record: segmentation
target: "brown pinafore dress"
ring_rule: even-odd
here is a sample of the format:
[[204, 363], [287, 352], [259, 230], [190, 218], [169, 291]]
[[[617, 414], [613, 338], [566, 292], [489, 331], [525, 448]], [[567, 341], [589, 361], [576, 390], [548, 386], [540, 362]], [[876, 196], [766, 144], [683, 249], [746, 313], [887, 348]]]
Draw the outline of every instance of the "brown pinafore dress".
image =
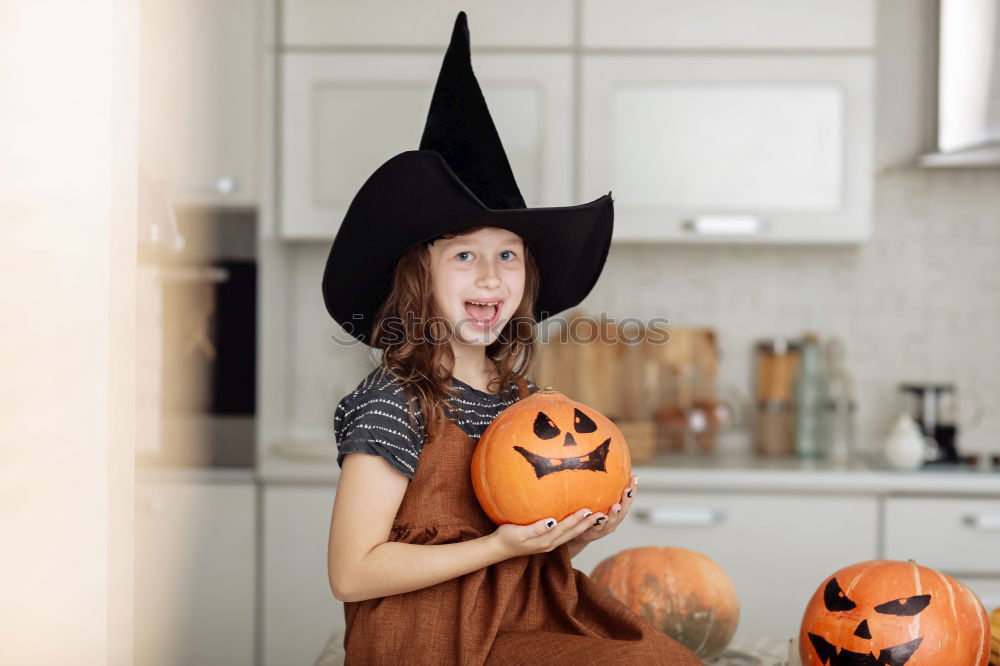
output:
[[[665, 635], [599, 588], [589, 577], [573, 568], [565, 544], [548, 553], [514, 557], [439, 584], [410, 592], [344, 604], [346, 623], [344, 643], [346, 666], [382, 664], [531, 664], [535, 666], [554, 664], [665, 664], [683, 666], [702, 663], [691, 651]], [[497, 528], [479, 506], [471, 483], [470, 464], [476, 442], [449, 419], [444, 419], [429, 433], [391, 529], [389, 541], [428, 545], [465, 541], [491, 534]], [[519, 383], [519, 398], [529, 395], [524, 380]]]

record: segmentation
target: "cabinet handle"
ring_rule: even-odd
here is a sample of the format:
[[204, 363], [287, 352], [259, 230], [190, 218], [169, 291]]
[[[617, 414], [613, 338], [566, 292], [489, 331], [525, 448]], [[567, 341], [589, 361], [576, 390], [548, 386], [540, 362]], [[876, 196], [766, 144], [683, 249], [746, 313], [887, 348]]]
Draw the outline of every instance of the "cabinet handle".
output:
[[655, 508], [636, 508], [635, 513], [640, 521], [657, 526], [711, 527], [719, 524], [724, 521], [725, 513], [719, 510], [704, 508], [674, 508], [659, 507]]
[[215, 183], [215, 190], [220, 194], [226, 194], [226, 195], [235, 193], [238, 188], [238, 184], [237, 180], [229, 176], [224, 175], [218, 178]]
[[767, 228], [767, 221], [759, 217], [748, 215], [703, 215], [682, 221], [682, 228], [686, 231], [704, 235], [752, 235], [761, 233]]
[[989, 531], [995, 531], [1000, 530], [1000, 514], [991, 514], [973, 513], [963, 516], [962, 521], [966, 526], [975, 529]]

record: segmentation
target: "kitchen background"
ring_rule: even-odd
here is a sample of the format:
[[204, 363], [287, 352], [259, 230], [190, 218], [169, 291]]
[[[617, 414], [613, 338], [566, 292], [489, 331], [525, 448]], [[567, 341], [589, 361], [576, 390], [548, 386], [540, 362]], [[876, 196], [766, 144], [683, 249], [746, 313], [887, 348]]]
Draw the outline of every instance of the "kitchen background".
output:
[[[312, 663], [321, 655], [335, 663], [342, 612], [326, 583], [326, 539], [337, 471], [331, 421], [336, 403], [372, 369], [367, 347], [336, 345], [339, 329], [324, 309], [318, 286], [329, 248], [349, 199], [378, 163], [416, 145], [455, 13], [468, 11], [475, 69], [529, 206], [580, 203], [614, 191], [617, 234], [601, 279], [579, 311], [714, 332], [715, 388], [741, 405], [741, 418], [721, 432], [716, 452], [702, 457], [663, 455], [646, 461], [637, 510], [615, 544], [588, 547], [575, 566], [588, 572], [603, 556], [636, 544], [685, 545], [715, 557], [734, 578], [744, 606], [738, 641], [794, 636], [804, 604], [822, 577], [851, 562], [877, 557], [915, 558], [968, 581], [990, 607], [1000, 605], [1000, 472], [991, 469], [1000, 441], [1000, 152], [950, 151], [946, 122], [955, 104], [939, 106], [939, 54], [956, 53], [938, 18], [950, 3], [932, 0], [746, 1], [601, 3], [589, 0], [550, 2], [320, 3], [303, 0], [142, 3], [140, 79], [141, 189], [140, 360], [149, 371], [139, 390], [136, 649], [138, 663]], [[845, 465], [753, 454], [761, 339], [799, 339], [807, 332], [844, 343], [843, 367], [850, 378], [856, 455]], [[973, 463], [948, 470], [889, 471], [877, 455], [904, 408], [899, 386], [904, 382], [952, 383], [956, 390], [958, 447]], [[1000, 88], [995, 59], [977, 94], [992, 95], [992, 118], [979, 126], [981, 140], [998, 139]], [[763, 566], [782, 571], [787, 583], [776, 594], [760, 576]], [[727, 215], [730, 233], [713, 233], [708, 215]], [[253, 353], [231, 354], [243, 331]], [[1000, 17], [996, 1], [974, 3]]]

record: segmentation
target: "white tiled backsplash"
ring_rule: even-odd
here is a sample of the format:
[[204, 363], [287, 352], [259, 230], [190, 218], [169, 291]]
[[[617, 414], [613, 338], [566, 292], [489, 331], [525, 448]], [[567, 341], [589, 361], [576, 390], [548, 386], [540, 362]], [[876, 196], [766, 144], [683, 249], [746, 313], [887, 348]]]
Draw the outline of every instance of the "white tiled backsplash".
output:
[[[877, 183], [877, 207], [874, 239], [858, 247], [670, 246], [614, 245], [600, 281], [581, 307], [592, 313], [607, 312], [611, 317], [666, 318], [676, 325], [710, 325], [718, 331], [721, 350], [720, 381], [733, 384], [748, 395], [751, 388], [753, 340], [761, 337], [798, 334], [808, 327], [823, 336], [838, 335], [846, 342], [848, 370], [855, 379], [859, 441], [867, 447], [886, 430], [894, 416], [898, 382], [909, 380], [954, 381], [963, 396], [982, 401], [987, 415], [976, 430], [960, 430], [962, 451], [1000, 451], [1000, 367], [1000, 189], [997, 172], [940, 171], [898, 171]], [[323, 244], [298, 245], [294, 266], [295, 327], [294, 366], [297, 379], [293, 418], [304, 436], [322, 435], [336, 402], [368, 372], [366, 347], [338, 347], [327, 339], [337, 327], [323, 307], [318, 287], [328, 248]], [[972, 414], [961, 413], [965, 425]]]

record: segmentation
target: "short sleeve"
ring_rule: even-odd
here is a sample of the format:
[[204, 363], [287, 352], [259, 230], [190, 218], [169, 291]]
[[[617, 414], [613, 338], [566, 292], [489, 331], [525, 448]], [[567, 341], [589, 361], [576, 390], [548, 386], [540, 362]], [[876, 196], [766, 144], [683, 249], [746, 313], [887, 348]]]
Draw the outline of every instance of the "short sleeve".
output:
[[418, 408], [415, 414], [416, 428], [410, 424], [405, 397], [401, 389], [387, 382], [376, 382], [366, 379], [358, 388], [343, 398], [337, 406], [334, 418], [334, 428], [338, 451], [337, 462], [340, 467], [348, 453], [358, 452], [382, 457], [395, 469], [412, 481], [425, 436], [421, 415]]

